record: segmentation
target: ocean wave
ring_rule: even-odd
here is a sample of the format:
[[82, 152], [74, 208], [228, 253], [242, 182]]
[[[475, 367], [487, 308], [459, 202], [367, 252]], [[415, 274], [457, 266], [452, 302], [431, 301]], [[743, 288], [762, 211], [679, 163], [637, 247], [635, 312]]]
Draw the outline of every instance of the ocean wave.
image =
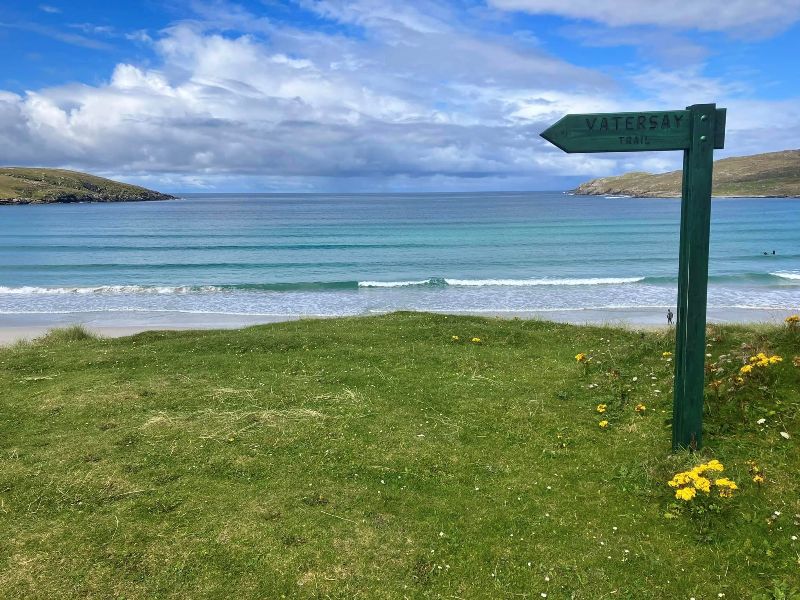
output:
[[510, 287], [555, 286], [600, 285], [609, 285], [633, 283], [644, 281], [645, 277], [630, 277], [628, 278], [552, 278], [530, 279], [470, 279], [432, 278], [424, 280], [390, 281], [383, 282], [379, 281], [359, 281], [358, 286], [364, 288], [387, 288], [424, 286], [429, 287], [440, 287], [444, 286], [461, 287], [485, 287], [489, 286]]
[[390, 281], [386, 282], [378, 281], [358, 281], [358, 288], [392, 288], [401, 287], [424, 286], [438, 286], [447, 285], [444, 279], [436, 278], [429, 278], [431, 279], [404, 281]]
[[170, 286], [146, 285], [107, 285], [79, 287], [48, 287], [28, 286], [12, 287], [0, 286], [0, 295], [114, 295], [176, 295], [204, 293], [219, 293], [241, 291], [247, 292], [260, 291], [316, 291], [349, 289], [356, 290], [359, 282], [351, 281], [335, 282], [285, 283], [263, 284], [196, 285]]
[[[763, 284], [784, 285], [795, 282], [800, 283], [800, 274], [785, 272], [775, 272], [767, 273], [749, 272], [747, 273], [741, 273], [718, 275], [710, 275], [707, 280], [711, 283], [754, 284]], [[679, 280], [674, 276], [654, 276], [644, 278], [644, 283], [655, 284], [675, 284]]]
[[783, 279], [795, 281], [800, 281], [800, 273], [792, 272], [771, 272], [770, 275]]
[[0, 286], [0, 295], [50, 295], [73, 294], [182, 294], [200, 291], [215, 291], [220, 288], [213, 286], [154, 286], [132, 285], [103, 285], [99, 286], [77, 287], [49, 287], [27, 286], [14, 287]]
[[[359, 281], [341, 281], [191, 285], [122, 285], [70, 286], [0, 286], [0, 296], [93, 295], [167, 295], [212, 294], [243, 292], [311, 292], [356, 291], [360, 289], [379, 288], [442, 288], [523, 287], [624, 286], [639, 284], [662, 287], [677, 285], [677, 276], [639, 276], [635, 277], [581, 277], [561, 278], [557, 277], [520, 279], [514, 278], [463, 279], [437, 277], [390, 281], [367, 280]], [[709, 284], [744, 284], [792, 288], [800, 283], [800, 272], [781, 272], [767, 273], [742, 273], [709, 276]]]
[[510, 286], [514, 287], [531, 286], [566, 286], [589, 285], [614, 285], [643, 282], [646, 277], [628, 277], [626, 278], [555, 278], [533, 279], [493, 279], [477, 280], [445, 279], [446, 284], [454, 286], [480, 287], [485, 286]]

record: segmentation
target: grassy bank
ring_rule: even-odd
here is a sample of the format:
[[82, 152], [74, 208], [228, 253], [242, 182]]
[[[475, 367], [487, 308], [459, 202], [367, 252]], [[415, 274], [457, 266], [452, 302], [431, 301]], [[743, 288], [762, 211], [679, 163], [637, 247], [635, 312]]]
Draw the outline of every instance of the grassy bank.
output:
[[[0, 351], [0, 588], [8, 598], [222, 598], [562, 598], [799, 598], [800, 570], [800, 468], [800, 370], [791, 361], [800, 351], [800, 334], [785, 329], [714, 328], [709, 349], [720, 387], [709, 391], [705, 450], [700, 457], [670, 456], [671, 371], [669, 334], [535, 322], [401, 313], [381, 317], [291, 322], [233, 331], [153, 333], [101, 341], [76, 330]], [[699, 459], [718, 458], [740, 489], [704, 513], [677, 499], [666, 481]], [[741, 363], [761, 350], [784, 360], [734, 383]], [[766, 481], [757, 485], [747, 461], [756, 461]], [[589, 357], [588, 365], [574, 360], [581, 351]]]

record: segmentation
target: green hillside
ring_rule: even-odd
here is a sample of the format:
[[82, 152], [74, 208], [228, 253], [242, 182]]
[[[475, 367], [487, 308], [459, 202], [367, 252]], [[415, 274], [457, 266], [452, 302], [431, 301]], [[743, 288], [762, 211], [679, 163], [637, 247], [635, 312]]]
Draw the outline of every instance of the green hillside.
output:
[[117, 182], [112, 180], [79, 172], [59, 169], [39, 168], [0, 167], [0, 204], [31, 204], [85, 202], [111, 202], [144, 201], [172, 199], [175, 197], [141, 187]]
[[[785, 151], [722, 159], [714, 162], [713, 195], [733, 197], [800, 197], [800, 150]], [[641, 197], [680, 197], [682, 170], [659, 174], [633, 172], [618, 176], [594, 179], [581, 185], [573, 191], [581, 195], [627, 195]]]

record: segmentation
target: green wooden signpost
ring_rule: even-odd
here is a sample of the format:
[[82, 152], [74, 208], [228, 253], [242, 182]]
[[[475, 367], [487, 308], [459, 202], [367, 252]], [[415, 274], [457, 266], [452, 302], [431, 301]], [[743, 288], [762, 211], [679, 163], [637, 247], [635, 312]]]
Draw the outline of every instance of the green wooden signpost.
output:
[[543, 138], [568, 153], [684, 150], [683, 168], [678, 287], [672, 434], [672, 445], [674, 452], [681, 448], [698, 449], [702, 446], [702, 421], [706, 343], [705, 339], [713, 150], [724, 147], [726, 109], [718, 109], [715, 104], [696, 104], [683, 110], [665, 111], [567, 115], [540, 134]]

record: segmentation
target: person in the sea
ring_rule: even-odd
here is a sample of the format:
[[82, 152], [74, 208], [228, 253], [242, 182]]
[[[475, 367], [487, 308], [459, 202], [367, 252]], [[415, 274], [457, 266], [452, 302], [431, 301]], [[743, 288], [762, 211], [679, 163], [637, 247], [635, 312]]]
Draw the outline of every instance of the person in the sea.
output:
[[670, 308], [668, 308], [667, 315], [667, 319], [668, 325], [672, 325], [673, 323], [674, 314], [673, 313]]

